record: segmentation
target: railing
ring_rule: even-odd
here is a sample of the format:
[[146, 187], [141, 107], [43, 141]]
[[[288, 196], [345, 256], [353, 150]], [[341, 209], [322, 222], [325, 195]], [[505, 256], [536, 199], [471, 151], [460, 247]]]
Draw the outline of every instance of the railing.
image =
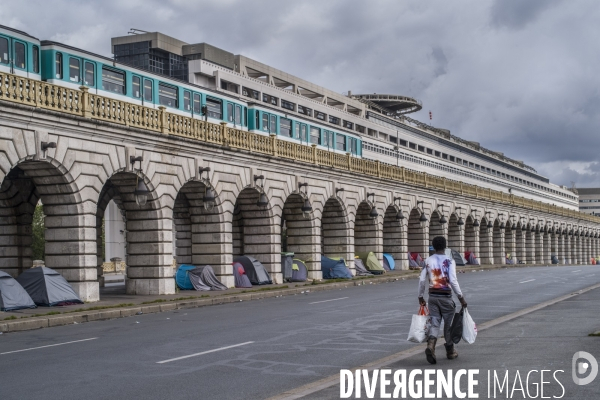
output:
[[147, 130], [184, 137], [195, 140], [306, 163], [325, 166], [403, 183], [491, 201], [591, 222], [600, 223], [600, 218], [576, 211], [449, 179], [357, 157], [317, 148], [315, 144], [311, 145], [280, 140], [275, 135], [267, 136], [227, 127], [226, 123], [216, 124], [167, 112], [165, 106], [154, 109], [88, 93], [88, 87], [82, 87], [78, 90], [63, 88], [55, 85], [5, 73], [0, 73], [0, 99], [32, 106]]

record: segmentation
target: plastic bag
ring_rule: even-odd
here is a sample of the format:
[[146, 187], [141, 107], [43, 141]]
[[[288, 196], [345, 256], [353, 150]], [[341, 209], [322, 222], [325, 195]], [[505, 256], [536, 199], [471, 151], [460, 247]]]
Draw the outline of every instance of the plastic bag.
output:
[[463, 311], [463, 333], [462, 338], [466, 343], [472, 344], [475, 342], [477, 334], [477, 328], [475, 323], [468, 312], [466, 308]]
[[418, 343], [422, 343], [426, 341], [429, 336], [431, 325], [431, 318], [427, 307], [421, 306], [417, 315], [413, 315], [408, 337], [407, 340], [413, 342]]
[[464, 311], [463, 307], [460, 312], [455, 314], [453, 318], [450, 331], [451, 337], [452, 342], [456, 344], [459, 343], [463, 335], [463, 325]]

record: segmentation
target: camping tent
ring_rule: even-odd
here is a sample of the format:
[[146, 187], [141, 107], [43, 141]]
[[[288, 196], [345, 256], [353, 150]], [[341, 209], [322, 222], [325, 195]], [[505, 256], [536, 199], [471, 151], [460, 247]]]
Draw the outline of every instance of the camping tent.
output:
[[465, 253], [465, 257], [467, 261], [467, 264], [472, 265], [480, 265], [480, 262], [473, 252], [467, 251]]
[[84, 304], [63, 276], [57, 272], [47, 267], [36, 267], [25, 270], [16, 280], [27, 292], [35, 304], [39, 306], [51, 306], [73, 304]]
[[242, 264], [238, 262], [233, 262], [233, 270], [235, 285], [236, 288], [251, 288], [252, 285], [245, 272], [245, 270]]
[[455, 261], [456, 266], [463, 266], [467, 264], [467, 260], [457, 251], [446, 247], [445, 252], [447, 257], [449, 257]]
[[516, 257], [513, 257], [510, 253], [506, 253], [506, 258], [505, 256], [506, 264], [509, 265], [513, 265], [517, 263], [516, 261], [517, 261]]
[[368, 271], [360, 258], [355, 258], [354, 264], [356, 272], [356, 276], [372, 276], [373, 274]]
[[292, 282], [303, 282], [307, 280], [308, 276], [307, 268], [305, 263], [301, 260], [297, 259], [293, 259], [292, 264], [292, 274], [290, 280]]
[[362, 252], [356, 254], [362, 260], [366, 267], [368, 271], [372, 273], [377, 275], [386, 273], [384, 269], [377, 258], [373, 252]]
[[210, 265], [207, 265], [202, 267], [198, 267], [188, 271], [188, 276], [190, 281], [195, 289], [200, 291], [204, 291], [213, 290], [211, 291], [227, 290], [227, 287], [220, 282], [215, 275], [214, 271]]
[[29, 295], [17, 281], [10, 275], [0, 270], [0, 311], [9, 311], [27, 308], [36, 308], [35, 304]]
[[189, 271], [195, 269], [195, 266], [191, 265], [182, 264], [178, 268], [176, 272], [175, 278], [177, 286], [182, 290], [193, 290], [194, 287], [189, 277]]
[[389, 254], [385, 253], [383, 255], [383, 268], [389, 271], [395, 269], [395, 261], [393, 257]]
[[424, 267], [425, 265], [424, 261], [421, 256], [418, 252], [408, 252], [409, 268], [410, 269], [419, 269]]
[[[551, 255], [551, 263], [554, 264], [559, 264], [559, 261], [557, 256], [555, 255]], [[591, 260], [595, 261], [594, 259]]]
[[321, 258], [321, 264], [322, 274], [324, 279], [346, 278], [348, 279], [352, 278], [352, 274], [345, 264], [343, 260], [344, 259], [336, 260], [326, 257], [322, 255]]
[[281, 255], [281, 259], [283, 278], [284, 281], [290, 281], [292, 277], [293, 271], [292, 269], [293, 265], [293, 259], [294, 253], [288, 253], [282, 252]]
[[234, 262], [238, 262], [242, 264], [247, 275], [252, 285], [257, 285], [272, 284], [272, 280], [262, 264], [257, 260], [250, 256], [239, 256], [234, 259]]

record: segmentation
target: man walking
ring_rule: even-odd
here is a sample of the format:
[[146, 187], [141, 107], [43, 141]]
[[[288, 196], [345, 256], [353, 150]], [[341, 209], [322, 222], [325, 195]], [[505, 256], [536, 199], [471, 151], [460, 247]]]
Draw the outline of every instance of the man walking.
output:
[[433, 239], [432, 243], [435, 253], [426, 259], [425, 264], [420, 276], [418, 300], [422, 306], [427, 304], [423, 297], [428, 280], [429, 282], [429, 310], [431, 318], [431, 328], [425, 353], [428, 363], [436, 364], [435, 348], [442, 318], [444, 322], [444, 333], [447, 358], [451, 360], [456, 358], [458, 354], [454, 348], [450, 333], [451, 325], [455, 312], [455, 304], [452, 298], [452, 290], [457, 295], [462, 307], [468, 307], [459, 286], [456, 275], [456, 265], [452, 257], [447, 256], [445, 252], [446, 246], [446, 238], [439, 236]]

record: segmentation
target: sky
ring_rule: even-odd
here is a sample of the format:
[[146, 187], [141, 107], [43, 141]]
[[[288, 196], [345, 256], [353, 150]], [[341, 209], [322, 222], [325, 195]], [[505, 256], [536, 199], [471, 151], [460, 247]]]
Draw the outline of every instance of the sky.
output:
[[96, 1], [39, 0], [9, 1], [0, 6], [0, 24], [22, 30], [41, 39], [53, 40], [110, 56], [110, 37], [126, 35], [130, 28], [161, 32], [189, 43], [206, 42], [234, 53], [244, 55], [340, 93], [387, 93], [411, 96], [422, 101], [423, 110], [410, 116], [428, 123], [431, 110], [434, 126], [451, 130], [453, 134], [527, 163], [556, 184], [581, 187], [600, 187], [600, 68], [600, 3], [596, 0], [367, 0], [309, 0], [305, 1], [257, 0], [110, 0]]

